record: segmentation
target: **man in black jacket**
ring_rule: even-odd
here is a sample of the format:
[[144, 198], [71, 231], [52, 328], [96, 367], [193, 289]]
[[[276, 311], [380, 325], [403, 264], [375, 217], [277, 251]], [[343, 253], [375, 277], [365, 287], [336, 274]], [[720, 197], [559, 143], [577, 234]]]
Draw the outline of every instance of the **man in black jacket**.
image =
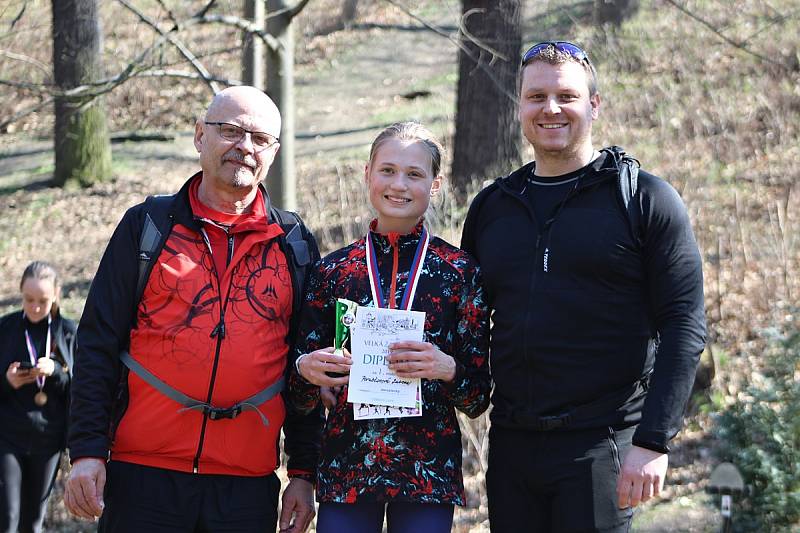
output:
[[661, 492], [668, 463], [669, 441], [678, 432], [705, 337], [701, 261], [685, 207], [675, 190], [663, 180], [640, 170], [637, 189], [629, 203], [622, 201], [619, 151], [594, 149], [590, 133], [600, 109], [595, 70], [584, 51], [570, 42], [537, 43], [523, 57], [520, 85], [519, 114], [524, 135], [534, 148], [535, 160], [496, 182], [475, 197], [465, 222], [461, 246], [479, 260], [493, 317], [491, 356], [494, 391], [487, 485], [491, 531], [629, 531], [632, 508]]

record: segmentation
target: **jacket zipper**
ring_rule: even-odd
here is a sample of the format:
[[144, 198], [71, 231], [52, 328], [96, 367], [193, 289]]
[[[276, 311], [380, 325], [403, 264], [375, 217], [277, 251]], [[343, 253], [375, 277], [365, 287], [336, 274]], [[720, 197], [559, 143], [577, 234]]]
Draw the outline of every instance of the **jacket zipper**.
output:
[[[551, 215], [541, 227], [530, 203], [519, 194], [515, 194], [501, 187], [503, 191], [520, 201], [524, 206], [531, 220], [539, 229], [531, 261], [531, 275], [529, 289], [530, 299], [536, 286], [538, 279], [539, 268], [538, 268], [540, 252], [543, 239], [545, 243], [545, 251], [542, 258], [543, 271], [547, 271], [546, 263], [547, 259], [546, 255], [549, 247], [550, 232], [558, 215], [566, 204], [576, 193], [580, 181], [578, 177], [573, 187], [555, 209]], [[525, 327], [523, 335], [523, 358], [526, 365], [530, 364], [528, 341], [532, 333], [530, 327]], [[527, 388], [529, 396], [529, 405], [533, 405], [535, 387], [533, 372], [528, 372], [529, 384]], [[530, 323], [532, 305], [528, 305], [525, 316], [525, 325]]]
[[[212, 257], [211, 263], [213, 272], [217, 280], [218, 290], [220, 298], [220, 317], [219, 321], [210, 334], [210, 338], [216, 338], [215, 354], [212, 369], [208, 392], [206, 400], [207, 405], [211, 403], [221, 348], [221, 344], [226, 335], [225, 324], [225, 313], [232, 283], [228, 285], [227, 291], [224, 300], [222, 298], [220, 279], [214, 262]], [[199, 462], [203, 449], [205, 433], [208, 421], [208, 414], [204, 413], [202, 422], [197, 451], [193, 461], [192, 473], [199, 473]], [[233, 256], [234, 244], [234, 236], [228, 233], [227, 238], [227, 249], [226, 268], [230, 265]], [[213, 252], [205, 230], [202, 230], [203, 239], [209, 251], [213, 256]]]

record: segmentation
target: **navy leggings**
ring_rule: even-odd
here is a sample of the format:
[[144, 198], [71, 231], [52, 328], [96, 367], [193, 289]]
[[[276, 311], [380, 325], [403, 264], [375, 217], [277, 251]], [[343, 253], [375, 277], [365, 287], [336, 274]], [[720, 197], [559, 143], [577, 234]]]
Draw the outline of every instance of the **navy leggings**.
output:
[[61, 455], [59, 451], [52, 454], [37, 454], [33, 455], [4, 452], [0, 453], [0, 533], [37, 533], [42, 531], [42, 525], [46, 512], [47, 502], [54, 483]]
[[449, 533], [452, 528], [454, 509], [453, 504], [436, 504], [397, 502], [389, 503], [378, 502], [372, 503], [332, 503], [326, 502], [319, 505], [316, 529], [318, 533], [381, 533], [385, 514], [388, 533]]

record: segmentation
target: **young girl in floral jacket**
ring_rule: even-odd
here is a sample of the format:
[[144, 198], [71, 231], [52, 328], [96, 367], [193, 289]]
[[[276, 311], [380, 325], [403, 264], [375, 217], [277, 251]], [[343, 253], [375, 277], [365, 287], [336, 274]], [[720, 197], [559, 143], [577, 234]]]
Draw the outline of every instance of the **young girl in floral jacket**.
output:
[[[440, 190], [441, 145], [424, 126], [408, 121], [388, 127], [374, 140], [364, 174], [370, 200], [377, 214], [366, 236], [322, 259], [311, 273], [294, 354], [296, 361], [289, 385], [290, 400], [300, 410], [310, 410], [327, 397], [328, 415], [324, 433], [317, 483], [317, 498], [320, 503], [317, 532], [381, 532], [385, 513], [389, 532], [437, 533], [451, 531], [454, 507], [465, 503], [461, 466], [462, 449], [456, 409], [474, 418], [487, 409], [491, 384], [488, 362], [488, 316], [477, 264], [469, 255], [428, 232], [423, 218], [432, 197]], [[340, 297], [364, 306], [403, 308], [425, 312], [424, 342], [404, 341], [390, 345], [389, 368], [400, 378], [421, 378], [421, 416], [398, 417], [391, 414], [386, 418], [356, 419], [355, 410], [366, 407], [347, 402], [347, 383], [351, 360], [349, 354], [334, 354], [335, 303]]]

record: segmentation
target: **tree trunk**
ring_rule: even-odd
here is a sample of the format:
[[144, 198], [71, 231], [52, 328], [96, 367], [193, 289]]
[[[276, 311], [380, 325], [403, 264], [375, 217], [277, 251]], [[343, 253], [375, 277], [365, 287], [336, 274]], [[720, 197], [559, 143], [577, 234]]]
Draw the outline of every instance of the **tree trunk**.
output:
[[[73, 97], [60, 97], [55, 100], [55, 167], [54, 180], [57, 185], [77, 184], [85, 186], [108, 179], [111, 175], [111, 153], [105, 115], [100, 98]], [[101, 34], [96, 0], [52, 0], [53, 62], [55, 84], [61, 90], [68, 90], [99, 79], [101, 74], [100, 50]]]
[[609, 24], [615, 27], [621, 26], [622, 22], [635, 14], [639, 6], [639, 0], [595, 0], [594, 13], [595, 23], [599, 25]]
[[[267, 50], [267, 92], [279, 108], [282, 119], [282, 127], [280, 139], [281, 146], [270, 170], [267, 185], [272, 201], [281, 208], [292, 210], [296, 209], [295, 144], [295, 114], [294, 91], [294, 32], [291, 18], [284, 15], [268, 18], [267, 25], [268, 32], [279, 41], [278, 50]], [[281, 0], [268, 0], [268, 12], [272, 13], [285, 8], [285, 3]]]
[[466, 35], [461, 35], [463, 45], [469, 53], [462, 49], [459, 53], [459, 77], [457, 95], [456, 126], [453, 152], [452, 177], [456, 197], [459, 202], [465, 201], [474, 180], [482, 180], [506, 173], [520, 162], [520, 131], [517, 113], [516, 88], [521, 45], [520, 0], [462, 0], [462, 15], [480, 8], [463, 20], [467, 33], [486, 47], [497, 51], [498, 56], [492, 63], [492, 54], [481, 48]]
[[[242, 37], [243, 44], [242, 59], [242, 79], [243, 83], [256, 87], [262, 90], [265, 90], [265, 73], [264, 42], [260, 39], [247, 32], [243, 32]], [[263, 0], [244, 0], [244, 4], [243, 8], [244, 18], [251, 21], [263, 30], [265, 21], [265, 5]]]
[[340, 16], [342, 28], [347, 27], [352, 23], [355, 18], [357, 14], [358, 4], [358, 0], [343, 0], [342, 10]]

